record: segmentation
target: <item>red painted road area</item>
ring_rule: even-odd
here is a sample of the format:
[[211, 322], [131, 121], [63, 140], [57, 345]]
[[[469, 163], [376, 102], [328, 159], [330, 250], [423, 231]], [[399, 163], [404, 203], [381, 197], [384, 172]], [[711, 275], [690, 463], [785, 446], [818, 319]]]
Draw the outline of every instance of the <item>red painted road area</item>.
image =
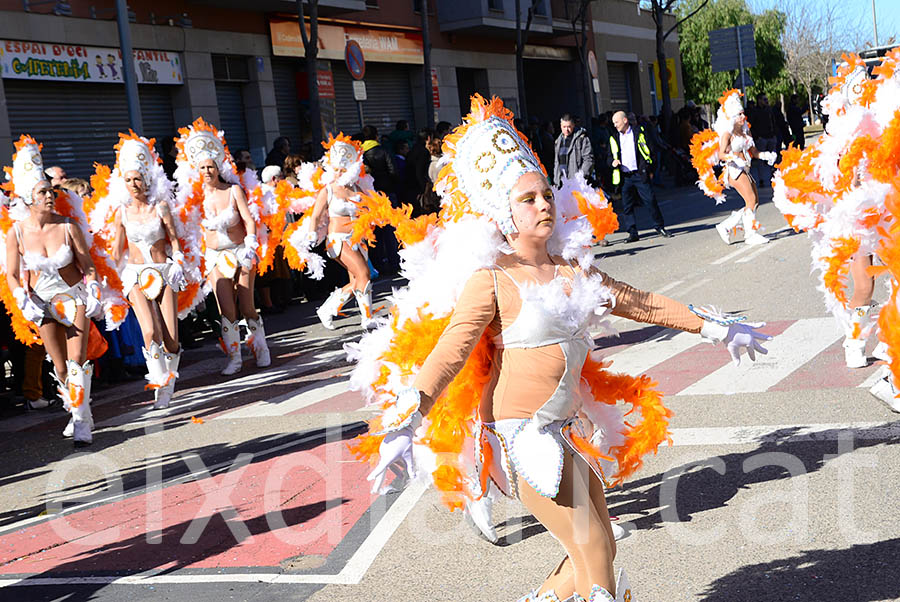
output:
[[[65, 516], [0, 537], [0, 574], [87, 574], [142, 571], [153, 569], [197, 569], [251, 567], [279, 567], [280, 562], [302, 555], [327, 556], [368, 509], [376, 496], [370, 495], [365, 477], [369, 467], [352, 460], [345, 441], [336, 441], [307, 450], [280, 454], [270, 459], [231, 468], [226, 472], [187, 483], [174, 484], [154, 493], [144, 493]], [[148, 532], [159, 532], [159, 543], [148, 543]]]

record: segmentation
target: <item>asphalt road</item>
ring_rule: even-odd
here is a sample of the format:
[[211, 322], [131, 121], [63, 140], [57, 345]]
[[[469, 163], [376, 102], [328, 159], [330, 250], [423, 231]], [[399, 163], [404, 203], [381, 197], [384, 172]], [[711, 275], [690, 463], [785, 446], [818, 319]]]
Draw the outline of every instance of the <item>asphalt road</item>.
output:
[[[151, 397], [137, 381], [96, 393], [97, 432], [91, 450], [76, 454], [60, 434], [66, 420], [63, 413], [36, 412], [0, 418], [0, 600], [192, 600], [308, 600], [312, 602], [514, 600], [536, 586], [564, 555], [560, 546], [516, 501], [503, 500], [494, 507], [501, 542], [495, 546], [474, 535], [457, 514], [446, 512], [433, 493], [416, 487], [378, 499], [368, 493], [365, 467], [354, 462], [345, 448], [368, 415], [357, 395], [348, 392], [342, 345], [358, 336], [353, 309], [332, 333], [315, 322], [312, 306], [304, 304], [266, 320], [274, 365], [258, 372], [250, 358], [237, 376], [225, 379], [216, 372], [225, 360], [212, 345], [186, 354], [171, 411], [152, 411]], [[770, 354], [734, 370], [724, 349], [700, 343], [699, 337], [617, 320], [620, 337], [597, 340], [618, 371], [646, 372], [658, 381], [673, 411], [672, 440], [623, 487], [608, 493], [610, 511], [629, 533], [618, 545], [616, 567], [628, 570], [636, 601], [880, 601], [900, 599], [900, 519], [895, 511], [900, 468], [900, 418], [867, 394], [877, 366], [850, 371], [843, 366], [840, 331], [826, 314], [810, 270], [807, 237], [788, 231], [765, 189], [758, 217], [772, 241], [763, 247], [724, 246], [712, 226], [740, 204], [735, 197], [719, 208], [692, 188], [659, 193], [672, 239], [662, 239], [648, 229], [639, 243], [626, 244], [621, 233], [597, 251], [604, 269], [617, 279], [691, 303], [712, 304], [768, 322]], [[392, 283], [379, 281], [376, 290], [386, 295]]]

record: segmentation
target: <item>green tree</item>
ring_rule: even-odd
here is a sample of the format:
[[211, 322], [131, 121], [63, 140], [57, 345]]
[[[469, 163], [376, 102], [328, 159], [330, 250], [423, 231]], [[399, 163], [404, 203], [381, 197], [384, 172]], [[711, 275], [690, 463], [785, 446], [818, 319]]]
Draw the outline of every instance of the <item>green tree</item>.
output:
[[[781, 45], [781, 37], [784, 30], [785, 15], [777, 10], [768, 10], [760, 14], [753, 14], [745, 0], [711, 0], [704, 9], [682, 25], [679, 34], [679, 40], [686, 97], [701, 103], [714, 104], [723, 91], [732, 87], [738, 71], [712, 73], [710, 61], [709, 31], [753, 23], [758, 65], [749, 71], [755, 85], [749, 92], [754, 94], [764, 92], [774, 97], [788, 89], [787, 79], [784, 70], [784, 55]], [[686, 0], [679, 4], [677, 12], [678, 16], [687, 15], [704, 0]]]

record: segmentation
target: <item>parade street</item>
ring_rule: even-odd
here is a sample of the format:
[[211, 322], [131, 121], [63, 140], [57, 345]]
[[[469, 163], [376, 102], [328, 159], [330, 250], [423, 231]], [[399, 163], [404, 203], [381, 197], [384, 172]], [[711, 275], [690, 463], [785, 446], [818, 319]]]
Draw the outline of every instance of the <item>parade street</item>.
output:
[[[418, 484], [380, 498], [371, 494], [367, 466], [353, 460], [347, 442], [364, 431], [369, 412], [359, 393], [347, 390], [350, 371], [342, 346], [359, 338], [359, 319], [354, 308], [329, 332], [315, 319], [315, 303], [304, 303], [266, 320], [273, 365], [265, 370], [245, 369], [231, 378], [218, 375], [225, 358], [213, 344], [185, 352], [174, 399], [168, 410], [152, 410], [153, 396], [138, 380], [94, 393], [94, 445], [78, 454], [60, 434], [68, 419], [64, 411], [18, 413], [0, 421], [0, 601], [307, 600], [312, 602], [516, 600], [541, 582], [563, 557], [563, 548], [517, 501], [500, 498], [493, 509], [500, 542], [492, 545], [441, 504], [435, 492]], [[618, 544], [615, 566], [627, 568], [637, 601], [783, 602], [788, 600], [873, 602], [899, 599], [900, 518], [895, 511], [900, 463], [900, 417], [868, 393], [879, 366], [851, 370], [844, 367], [843, 334], [825, 308], [810, 269], [809, 240], [791, 230], [771, 202], [771, 188], [763, 189], [758, 217], [770, 244], [724, 246], [713, 226], [742, 203], [733, 191], [719, 207], [693, 187], [657, 191], [671, 239], [643, 229], [640, 242], [626, 243], [624, 232], [611, 235], [609, 247], [596, 247], [600, 267], [616, 279], [693, 304], [710, 304], [766, 323], [768, 354], [734, 368], [725, 349], [695, 335], [614, 319], [620, 337], [598, 335], [596, 341], [615, 371], [651, 375], [673, 411], [670, 440], [624, 485], [607, 492], [609, 512], [628, 533]], [[375, 282], [376, 308], [402, 280]], [[644, 210], [638, 209], [639, 226], [651, 225]], [[887, 292], [879, 283], [874, 297], [883, 302]]]

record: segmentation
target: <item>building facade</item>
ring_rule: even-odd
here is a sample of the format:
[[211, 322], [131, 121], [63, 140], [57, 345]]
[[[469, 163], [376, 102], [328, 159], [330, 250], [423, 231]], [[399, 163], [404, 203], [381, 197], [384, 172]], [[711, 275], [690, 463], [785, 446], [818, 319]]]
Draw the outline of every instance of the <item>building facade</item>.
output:
[[[223, 0], [214, 4], [193, 0], [131, 0], [130, 27], [144, 135], [161, 141], [175, 136], [178, 129], [200, 116], [224, 130], [231, 149], [247, 148], [260, 165], [276, 136], [289, 136], [295, 151], [310, 137], [306, 67], [295, 2], [287, 0]], [[460, 122], [473, 92], [501, 97], [514, 112], [520, 109], [515, 56], [515, 0], [428, 0], [431, 72], [425, 79], [420, 0], [320, 0], [317, 77], [323, 130], [355, 132], [366, 122], [387, 135], [402, 118], [414, 128], [426, 124], [426, 93], [433, 98], [436, 121]], [[94, 162], [112, 163], [116, 132], [128, 130], [129, 122], [114, 2], [73, 0], [29, 6], [29, 0], [0, 0], [0, 156], [10, 157], [13, 141], [26, 132], [43, 142], [46, 163], [62, 165], [72, 176], [89, 176]], [[650, 16], [632, 0], [603, 0], [590, 7], [583, 38], [570, 20], [571, 0], [538, 1], [524, 51], [525, 99], [529, 117], [554, 121], [567, 110], [587, 119], [603, 111], [620, 108], [653, 113], [655, 44]], [[355, 83], [343, 56], [349, 39], [359, 44], [365, 58], [364, 84]], [[665, 49], [674, 62], [677, 91], [682, 89], [675, 33]], [[578, 49], [597, 58], [596, 77], [586, 75]], [[681, 105], [680, 93], [672, 93], [675, 110]]]

